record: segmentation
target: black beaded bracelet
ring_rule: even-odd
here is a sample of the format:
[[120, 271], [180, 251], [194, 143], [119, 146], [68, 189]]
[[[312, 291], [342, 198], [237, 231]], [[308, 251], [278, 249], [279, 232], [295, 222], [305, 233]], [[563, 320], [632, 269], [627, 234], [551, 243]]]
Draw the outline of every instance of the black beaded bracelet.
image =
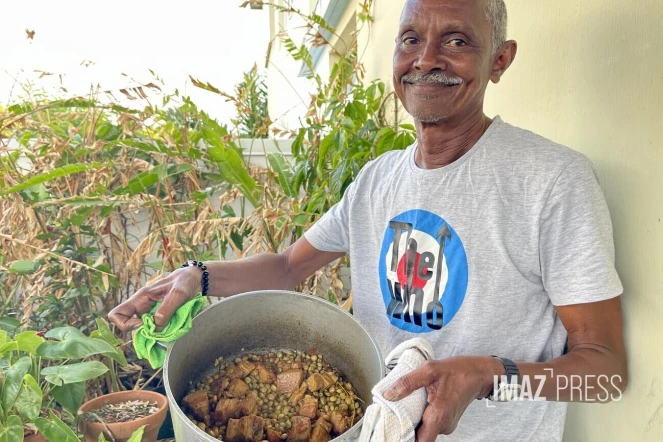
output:
[[198, 267], [203, 271], [201, 283], [202, 291], [202, 296], [207, 296], [208, 292], [209, 284], [209, 273], [206, 266], [204, 265], [202, 261], [190, 260], [182, 264], [182, 268], [192, 266]]

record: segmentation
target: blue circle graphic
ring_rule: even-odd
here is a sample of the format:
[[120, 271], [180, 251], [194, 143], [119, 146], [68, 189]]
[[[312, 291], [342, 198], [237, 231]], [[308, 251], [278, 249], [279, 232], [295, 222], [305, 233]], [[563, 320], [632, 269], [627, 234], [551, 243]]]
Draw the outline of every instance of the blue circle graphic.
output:
[[[426, 333], [439, 330], [450, 322], [459, 310], [465, 298], [468, 282], [468, 266], [466, 254], [461, 239], [447, 222], [436, 214], [423, 210], [415, 209], [400, 214], [392, 219], [386, 227], [379, 260], [379, 276], [382, 295], [390, 323], [403, 330], [416, 333]], [[427, 240], [429, 247], [425, 250], [418, 250], [421, 246], [414, 237], [422, 238], [421, 232], [435, 240], [435, 246], [431, 248], [431, 240]], [[447, 265], [446, 284], [442, 282], [443, 262]], [[391, 280], [386, 272], [389, 265]], [[386, 262], [389, 254], [393, 261]]]

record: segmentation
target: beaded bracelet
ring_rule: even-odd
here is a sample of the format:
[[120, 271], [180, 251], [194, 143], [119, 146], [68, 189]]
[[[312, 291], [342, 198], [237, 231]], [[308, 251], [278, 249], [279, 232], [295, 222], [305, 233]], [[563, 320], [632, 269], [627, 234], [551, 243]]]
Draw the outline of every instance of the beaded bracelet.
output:
[[192, 261], [187, 261], [182, 264], [182, 267], [197, 266], [203, 271], [201, 284], [202, 290], [202, 296], [207, 296], [208, 292], [209, 284], [209, 273], [206, 266], [201, 261], [191, 260]]

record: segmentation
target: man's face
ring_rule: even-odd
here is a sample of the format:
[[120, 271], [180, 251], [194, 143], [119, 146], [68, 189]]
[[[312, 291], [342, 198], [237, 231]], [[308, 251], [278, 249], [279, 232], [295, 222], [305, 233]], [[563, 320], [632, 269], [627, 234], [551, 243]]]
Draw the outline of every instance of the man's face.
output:
[[429, 123], [458, 118], [462, 119], [482, 109], [485, 90], [490, 77], [493, 59], [492, 54], [492, 29], [486, 19], [483, 0], [407, 0], [401, 19], [393, 60], [393, 80], [396, 93], [407, 111], [418, 121]]

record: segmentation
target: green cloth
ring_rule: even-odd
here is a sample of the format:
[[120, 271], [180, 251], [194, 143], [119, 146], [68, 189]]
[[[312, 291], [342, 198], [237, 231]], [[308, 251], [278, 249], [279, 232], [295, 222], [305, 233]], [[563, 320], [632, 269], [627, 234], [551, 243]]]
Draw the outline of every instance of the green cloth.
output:
[[142, 319], [143, 325], [136, 329], [134, 333], [133, 342], [136, 353], [139, 358], [148, 360], [153, 369], [159, 368], [163, 366], [167, 350], [157, 342], [173, 342], [188, 333], [192, 326], [192, 319], [207, 305], [207, 299], [199, 292], [193, 299], [184, 304], [173, 314], [168, 323], [161, 331], [157, 331], [154, 321], [154, 314], [162, 302], [158, 302], [149, 313], [143, 314]]

